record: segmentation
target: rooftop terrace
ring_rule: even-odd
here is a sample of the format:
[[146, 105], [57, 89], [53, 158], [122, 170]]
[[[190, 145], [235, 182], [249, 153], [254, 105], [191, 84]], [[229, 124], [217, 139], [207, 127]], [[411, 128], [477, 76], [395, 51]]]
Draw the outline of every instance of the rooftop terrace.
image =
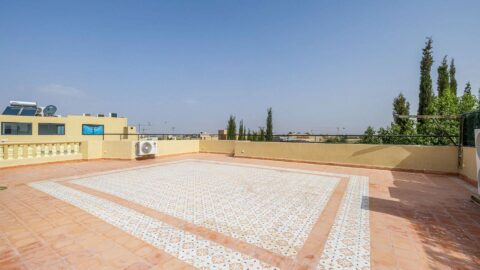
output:
[[455, 176], [257, 159], [236, 158], [223, 154], [197, 153], [160, 157], [148, 160], [103, 160], [77, 161], [0, 169], [0, 184], [9, 188], [0, 192], [0, 269], [264, 269], [477, 269], [480, 264], [480, 208], [468, 200], [473, 188]]

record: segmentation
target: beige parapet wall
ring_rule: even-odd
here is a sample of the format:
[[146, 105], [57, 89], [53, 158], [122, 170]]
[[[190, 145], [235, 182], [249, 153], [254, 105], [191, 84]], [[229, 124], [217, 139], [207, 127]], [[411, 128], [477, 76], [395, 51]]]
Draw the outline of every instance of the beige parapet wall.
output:
[[[161, 156], [181, 154], [188, 153], [199, 153], [199, 140], [161, 140], [159, 141], [155, 141], [157, 144], [157, 154], [154, 156]], [[136, 141], [104, 141], [103, 144], [103, 153], [102, 157], [109, 159], [132, 159], [136, 158]]]
[[468, 180], [469, 182], [473, 184], [475, 183], [477, 178], [476, 153], [476, 149], [473, 147], [463, 147], [463, 164], [462, 168], [459, 169], [459, 174]]
[[161, 141], [157, 141], [157, 152], [156, 156], [174, 155], [178, 154], [193, 153], [197, 153], [200, 151], [199, 146], [200, 148], [199, 140], [159, 140]]
[[[338, 144], [304, 143], [257, 142], [215, 140], [166, 140], [162, 141], [156, 141], [158, 150], [156, 156], [162, 156], [189, 153], [220, 153], [249, 158], [258, 158], [341, 165], [404, 170], [458, 174], [465, 178], [470, 179], [470, 183], [474, 184], [476, 177], [476, 157], [475, 148], [469, 147], [463, 147], [463, 167], [458, 168], [457, 161], [457, 148], [453, 146], [426, 146], [392, 145]], [[23, 165], [72, 160], [87, 160], [104, 158], [123, 159], [135, 159], [135, 141], [83, 141], [76, 142], [16, 143], [6, 143], [0, 144], [0, 168]]]
[[200, 152], [207, 153], [220, 153], [233, 155], [235, 152], [235, 148], [237, 141], [223, 140], [201, 140], [200, 143]]
[[458, 173], [457, 162], [457, 148], [453, 146], [421, 146], [399, 145], [376, 145], [354, 144], [330, 144], [263, 142], [231, 141], [200, 141], [200, 152], [210, 152], [232, 154], [237, 157], [259, 158], [294, 161], [369, 167], [377, 168], [410, 170], [432, 172], [451, 173], [455, 174]]
[[134, 159], [135, 157], [136, 142], [134, 141], [104, 141], [102, 151], [103, 149], [102, 158], [111, 159]]

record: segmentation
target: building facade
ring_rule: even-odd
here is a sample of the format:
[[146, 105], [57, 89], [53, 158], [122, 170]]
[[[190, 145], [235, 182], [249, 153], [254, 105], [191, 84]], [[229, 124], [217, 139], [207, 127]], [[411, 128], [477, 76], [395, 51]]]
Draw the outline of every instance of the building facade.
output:
[[122, 140], [129, 139], [127, 135], [107, 135], [109, 134], [132, 134], [136, 133], [136, 128], [128, 126], [128, 119], [123, 117], [105, 117], [77, 115], [59, 116], [33, 116], [11, 115], [0, 115], [0, 126], [1, 124], [0, 142], [6, 142], [10, 143], [19, 142], [28, 142], [32, 143], [39, 142], [56, 142], [79, 141], [108, 140]]

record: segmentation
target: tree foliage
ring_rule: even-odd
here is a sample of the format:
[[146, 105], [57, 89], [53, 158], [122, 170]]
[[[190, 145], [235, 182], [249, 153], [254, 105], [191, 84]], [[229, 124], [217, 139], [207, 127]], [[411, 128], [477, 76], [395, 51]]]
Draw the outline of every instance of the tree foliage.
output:
[[[409, 115], [410, 113], [410, 105], [403, 94], [401, 93], [394, 99], [393, 104], [393, 111], [394, 115], [400, 116], [401, 115]], [[395, 124], [397, 124], [400, 128], [401, 133], [404, 133], [409, 126], [409, 125], [411, 121], [410, 119], [401, 119], [403, 118], [396, 117], [394, 120]]]
[[232, 115], [231, 114], [227, 123], [227, 139], [230, 140], [236, 140], [236, 124], [235, 117]]
[[244, 127], [243, 120], [240, 120], [238, 134], [238, 140], [242, 140], [246, 139], [244, 137]]
[[[420, 79], [418, 115], [425, 115], [454, 116], [473, 111], [480, 107], [480, 100], [472, 94], [471, 86], [469, 82], [466, 85], [462, 96], [457, 98], [457, 91], [456, 70], [454, 59], [451, 59], [449, 66], [446, 55], [437, 69], [438, 74], [437, 83], [438, 96], [435, 96], [432, 90], [432, 82], [430, 74], [433, 63], [432, 48], [432, 39], [428, 38], [422, 51], [422, 59], [420, 63]], [[372, 127], [368, 127], [359, 143], [407, 144], [418, 144], [443, 145], [457, 143], [459, 131], [459, 121], [448, 117], [437, 119], [419, 119], [413, 120], [394, 117], [394, 121], [387, 127], [381, 128], [376, 131]], [[409, 115], [409, 104], [404, 96], [401, 94], [393, 100], [393, 111], [394, 115]], [[412, 136], [414, 135], [424, 135], [422, 136]]]
[[272, 109], [270, 106], [267, 111], [266, 128], [265, 140], [268, 141], [273, 141], [273, 124], [272, 113]]
[[456, 73], [456, 67], [455, 69], [454, 59], [452, 58], [450, 63], [449, 72], [450, 89], [455, 96], [457, 95], [457, 82], [455, 77]]
[[438, 75], [437, 80], [437, 92], [439, 97], [443, 96], [450, 86], [449, 78], [448, 65], [447, 60], [447, 56], [444, 56], [440, 66], [438, 67], [437, 71]]
[[461, 113], [461, 114], [473, 111], [478, 108], [478, 101], [477, 97], [472, 94], [471, 91], [471, 87], [470, 82], [467, 82], [467, 83], [465, 87], [464, 92], [460, 99], [459, 104], [459, 113]]
[[362, 139], [361, 137], [360, 143], [369, 144], [377, 144], [381, 143], [379, 139], [376, 135], [376, 132], [374, 128], [370, 126], [368, 126], [364, 133]]
[[[434, 94], [432, 89], [431, 68], [433, 64], [432, 48], [433, 48], [432, 44], [433, 42], [432, 38], [428, 38], [422, 51], [422, 59], [420, 63], [420, 75], [419, 96], [419, 100], [418, 115], [430, 115], [433, 113], [433, 109], [432, 105], [434, 98]], [[421, 124], [426, 121], [419, 119], [419, 123]]]

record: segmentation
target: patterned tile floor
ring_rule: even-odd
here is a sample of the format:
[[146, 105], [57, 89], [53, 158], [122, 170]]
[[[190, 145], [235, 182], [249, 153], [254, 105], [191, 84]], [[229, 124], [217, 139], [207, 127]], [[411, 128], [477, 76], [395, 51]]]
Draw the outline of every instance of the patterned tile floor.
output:
[[0, 184], [9, 187], [0, 194], [0, 269], [274, 269], [478, 269], [480, 261], [480, 210], [468, 201], [469, 192], [454, 177], [271, 161], [232, 158], [220, 155], [198, 154], [141, 161], [101, 161], [55, 164], [0, 170]]

